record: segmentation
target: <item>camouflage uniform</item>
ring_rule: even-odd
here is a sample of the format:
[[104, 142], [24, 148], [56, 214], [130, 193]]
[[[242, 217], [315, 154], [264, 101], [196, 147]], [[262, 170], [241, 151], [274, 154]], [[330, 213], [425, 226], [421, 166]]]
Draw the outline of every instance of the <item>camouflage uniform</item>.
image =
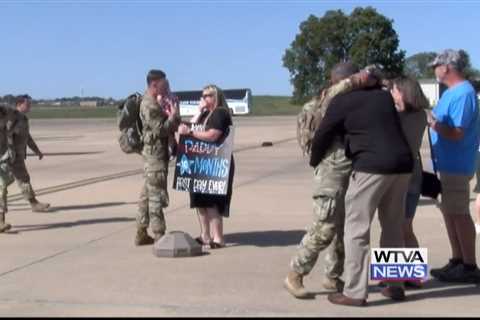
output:
[[[316, 262], [320, 252], [332, 244], [326, 256], [325, 271], [326, 278], [337, 279], [343, 274], [344, 254], [343, 232], [345, 216], [345, 207], [344, 200], [351, 171], [351, 161], [346, 157], [343, 141], [337, 136], [322, 161], [314, 170], [314, 189], [313, 193], [314, 219], [313, 224], [309, 227], [299, 246], [296, 254], [291, 261], [291, 269], [303, 276], [309, 274]], [[361, 81], [358, 76], [354, 75], [325, 90], [320, 97], [315, 98], [306, 104], [303, 108], [314, 108], [316, 113], [314, 127], [318, 128], [332, 98], [338, 94], [345, 93], [361, 86]]]
[[173, 118], [168, 116], [154, 98], [145, 93], [140, 106], [140, 117], [143, 125], [142, 138], [144, 144], [142, 154], [144, 160], [145, 182], [140, 195], [139, 204], [139, 209], [137, 217], [137, 230], [141, 230], [145, 232], [150, 222], [154, 234], [156, 239], [165, 234], [166, 227], [163, 209], [169, 205], [169, 198], [167, 188], [167, 180], [169, 157], [168, 139], [176, 130], [180, 122], [180, 117], [178, 114]]
[[25, 199], [30, 202], [31, 205], [38, 203], [36, 199], [34, 191], [31, 185], [29, 174], [26, 167], [25, 160], [27, 156], [27, 146], [37, 155], [41, 153], [38, 147], [30, 134], [29, 127], [29, 121], [26, 115], [18, 111], [14, 111], [15, 115], [15, 122], [13, 130], [13, 139], [15, 147], [15, 160], [12, 166], [12, 171], [15, 179]]
[[8, 211], [7, 200], [7, 189], [10, 184], [13, 183], [14, 179], [11, 168], [11, 164], [14, 160], [15, 154], [13, 142], [13, 131], [12, 131], [14, 120], [14, 111], [6, 107], [0, 107], [0, 194], [0, 233], [8, 230], [11, 226], [5, 223], [5, 216]]

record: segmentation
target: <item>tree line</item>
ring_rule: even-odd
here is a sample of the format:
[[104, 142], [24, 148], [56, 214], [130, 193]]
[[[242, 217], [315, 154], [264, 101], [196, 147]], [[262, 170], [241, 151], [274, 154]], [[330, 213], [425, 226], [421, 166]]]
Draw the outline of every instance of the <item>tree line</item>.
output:
[[[320, 89], [328, 85], [328, 80], [331, 69], [336, 63], [349, 60], [360, 66], [375, 64], [381, 64], [387, 77], [393, 77], [403, 74], [413, 76], [419, 79], [426, 78], [434, 78], [433, 70], [426, 65], [436, 57], [436, 52], [420, 52], [405, 59], [405, 51], [400, 49], [398, 35], [394, 29], [392, 20], [377, 12], [374, 7], [356, 7], [349, 16], [341, 10], [329, 10], [321, 17], [311, 15], [299, 25], [300, 31], [283, 56], [283, 65], [289, 70], [291, 82], [294, 88], [292, 99], [294, 103], [302, 103], [318, 93]], [[466, 70], [467, 78], [479, 80], [480, 76], [480, 71], [472, 67], [468, 53], [462, 50], [468, 62]], [[478, 80], [475, 85], [480, 88]]]
[[[53, 99], [36, 99], [32, 98], [32, 104], [60, 105], [72, 106], [76, 106], [80, 105], [80, 102], [95, 101], [99, 105], [109, 105], [118, 103], [118, 101], [112, 98], [106, 98], [95, 96], [81, 97], [76, 96], [72, 97], [65, 97]], [[18, 95], [7, 94], [0, 97], [0, 104], [9, 105], [15, 105], [15, 102]]]

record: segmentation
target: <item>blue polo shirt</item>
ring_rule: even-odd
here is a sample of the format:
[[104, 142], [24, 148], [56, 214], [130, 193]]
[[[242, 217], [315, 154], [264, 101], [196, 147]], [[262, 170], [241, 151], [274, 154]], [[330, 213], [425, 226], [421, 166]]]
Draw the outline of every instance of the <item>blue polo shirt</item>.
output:
[[430, 129], [434, 154], [434, 160], [438, 171], [450, 174], [465, 175], [473, 175], [475, 171], [476, 157], [479, 146], [479, 114], [477, 97], [474, 89], [468, 81], [464, 81], [445, 91], [437, 105], [433, 110], [433, 113], [438, 122], [453, 128], [461, 128], [465, 131], [463, 139], [456, 141], [449, 140], [441, 136], [435, 131]]

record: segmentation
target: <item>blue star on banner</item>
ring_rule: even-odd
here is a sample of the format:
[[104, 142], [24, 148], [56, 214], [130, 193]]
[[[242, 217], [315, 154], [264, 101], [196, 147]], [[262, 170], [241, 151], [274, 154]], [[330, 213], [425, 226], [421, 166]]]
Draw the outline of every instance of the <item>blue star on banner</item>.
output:
[[183, 175], [186, 173], [187, 174], [191, 175], [192, 173], [191, 166], [194, 162], [193, 160], [189, 160], [187, 156], [186, 155], [182, 155], [182, 156], [179, 163], [178, 162], [177, 167], [180, 167], [180, 174]]

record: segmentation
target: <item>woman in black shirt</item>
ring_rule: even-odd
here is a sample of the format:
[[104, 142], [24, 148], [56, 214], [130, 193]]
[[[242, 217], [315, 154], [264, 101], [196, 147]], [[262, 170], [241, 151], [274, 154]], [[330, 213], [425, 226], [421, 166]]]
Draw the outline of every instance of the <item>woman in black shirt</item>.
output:
[[[208, 85], [203, 90], [200, 105], [201, 113], [192, 119], [194, 131], [184, 124], [179, 127], [179, 134], [189, 134], [195, 138], [210, 142], [216, 142], [221, 141], [228, 135], [230, 128], [233, 124], [226, 100], [221, 89], [214, 85]], [[190, 193], [190, 207], [196, 209], [199, 217], [201, 231], [201, 235], [195, 240], [203, 245], [210, 245], [211, 249], [224, 247], [223, 222], [223, 217], [228, 217], [229, 213], [233, 182], [234, 166], [233, 156], [232, 154], [229, 176], [227, 195], [217, 195], [194, 193]]]

